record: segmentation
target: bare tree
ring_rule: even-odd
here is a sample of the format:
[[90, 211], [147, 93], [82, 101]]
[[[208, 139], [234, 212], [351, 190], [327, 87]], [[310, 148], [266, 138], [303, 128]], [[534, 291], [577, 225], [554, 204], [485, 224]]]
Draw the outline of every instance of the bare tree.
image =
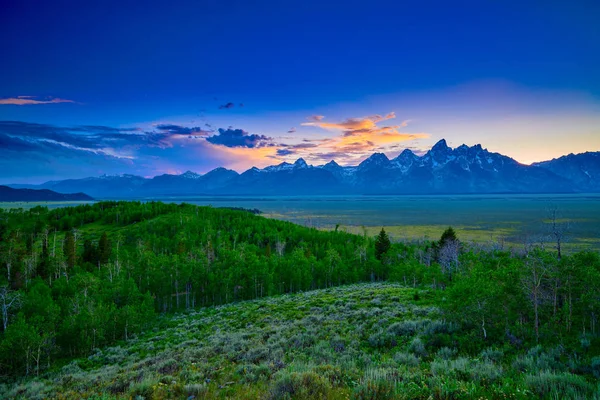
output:
[[557, 252], [558, 259], [562, 258], [562, 244], [566, 241], [566, 237], [571, 227], [571, 221], [563, 219], [559, 207], [556, 205], [550, 205], [547, 210], [547, 217], [548, 221], [547, 223], [551, 236], [556, 244], [555, 245]]
[[545, 265], [543, 261], [537, 258], [533, 257], [526, 262], [527, 273], [522, 280], [522, 284], [525, 291], [528, 294], [534, 309], [534, 326], [537, 343], [539, 340], [539, 307], [543, 299], [545, 294], [543, 285], [549, 272], [549, 268]]
[[279, 239], [276, 243], [276, 252], [277, 252], [279, 256], [283, 256], [286, 244], [285, 241], [281, 241]]
[[22, 299], [21, 297], [21, 293], [16, 291], [10, 290], [6, 285], [0, 287], [0, 305], [2, 312], [3, 330], [6, 331], [8, 324], [8, 320], [12, 309], [20, 308]]
[[458, 260], [460, 249], [460, 242], [457, 240], [447, 240], [442, 246], [439, 251], [439, 262], [442, 267], [443, 271], [451, 277], [458, 268], [459, 264], [459, 260]]

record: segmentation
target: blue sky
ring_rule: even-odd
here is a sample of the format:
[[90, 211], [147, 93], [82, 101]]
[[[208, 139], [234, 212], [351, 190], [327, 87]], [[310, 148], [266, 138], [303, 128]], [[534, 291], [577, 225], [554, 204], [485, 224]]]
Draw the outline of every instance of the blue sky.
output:
[[[528, 163], [575, 152], [600, 150], [600, 4], [596, 1], [410, 2], [388, 1], [246, 1], [106, 2], [61, 1], [39, 2], [3, 0], [0, 27], [0, 182], [28, 182], [116, 173], [132, 173], [148, 176], [189, 171], [205, 172], [219, 165], [239, 170], [302, 158], [317, 165], [334, 158], [342, 164], [355, 164], [377, 150], [392, 157], [406, 147], [421, 152], [443, 137], [453, 146], [478, 144]], [[179, 130], [164, 128], [176, 124]]]

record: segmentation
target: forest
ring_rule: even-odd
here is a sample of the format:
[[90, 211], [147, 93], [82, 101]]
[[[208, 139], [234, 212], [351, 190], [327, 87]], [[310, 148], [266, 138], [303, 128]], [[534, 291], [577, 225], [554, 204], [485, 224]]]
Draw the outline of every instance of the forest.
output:
[[[600, 255], [596, 252], [560, 253], [560, 236], [555, 247], [485, 248], [462, 243], [450, 227], [437, 240], [391, 242], [383, 228], [378, 236], [348, 234], [338, 229], [325, 231], [259, 216], [257, 210], [238, 210], [156, 202], [118, 202], [51, 209], [43, 208], [0, 210], [0, 301], [2, 324], [0, 339], [0, 374], [4, 382], [17, 382], [57, 371], [74, 359], [90, 356], [101, 349], [127, 342], [160, 326], [165, 317], [210, 307], [360, 283], [395, 283], [415, 293], [412, 301], [418, 301], [420, 290], [432, 293], [443, 320], [461, 327], [451, 341], [460, 353], [472, 355], [495, 346], [523, 352], [535, 347], [558, 348], [570, 374], [591, 382], [600, 377], [600, 334], [598, 324], [600, 309]], [[395, 346], [390, 336], [381, 336], [381, 346]]]

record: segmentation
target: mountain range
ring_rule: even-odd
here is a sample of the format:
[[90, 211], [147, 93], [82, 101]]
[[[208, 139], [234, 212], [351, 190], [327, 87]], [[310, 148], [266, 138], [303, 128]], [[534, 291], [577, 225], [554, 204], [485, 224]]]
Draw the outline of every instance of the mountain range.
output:
[[261, 169], [254, 167], [240, 174], [232, 170], [217, 168], [203, 175], [189, 171], [179, 175], [166, 174], [150, 178], [131, 175], [108, 176], [47, 182], [40, 185], [8, 185], [14, 188], [47, 189], [62, 193], [83, 192], [98, 198], [134, 198], [188, 195], [301, 195], [328, 194], [460, 194], [513, 193], [559, 193], [600, 192], [600, 152], [591, 152], [567, 156], [530, 165], [524, 165], [507, 156], [489, 151], [480, 145], [470, 146], [462, 145], [453, 149], [442, 139], [424, 154], [420, 156], [407, 149], [391, 160], [384, 153], [375, 153], [356, 166], [341, 166], [334, 161], [318, 166], [309, 165], [301, 158], [292, 164], [286, 162]]

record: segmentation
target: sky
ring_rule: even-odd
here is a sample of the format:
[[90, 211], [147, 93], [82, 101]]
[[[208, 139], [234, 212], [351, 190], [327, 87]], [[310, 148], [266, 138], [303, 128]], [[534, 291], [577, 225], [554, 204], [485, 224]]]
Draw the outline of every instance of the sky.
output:
[[342, 165], [355, 165], [376, 151], [391, 158], [407, 148], [421, 154], [443, 137], [453, 147], [478, 144], [527, 164], [568, 154], [600, 150], [600, 1], [415, 1], [222, 1], [56, 1], [0, 0], [0, 183], [39, 183], [49, 180], [127, 173], [149, 177], [166, 173], [205, 172], [220, 166], [241, 172], [253, 166], [263, 167], [303, 157], [309, 164], [320, 165], [333, 159]]

